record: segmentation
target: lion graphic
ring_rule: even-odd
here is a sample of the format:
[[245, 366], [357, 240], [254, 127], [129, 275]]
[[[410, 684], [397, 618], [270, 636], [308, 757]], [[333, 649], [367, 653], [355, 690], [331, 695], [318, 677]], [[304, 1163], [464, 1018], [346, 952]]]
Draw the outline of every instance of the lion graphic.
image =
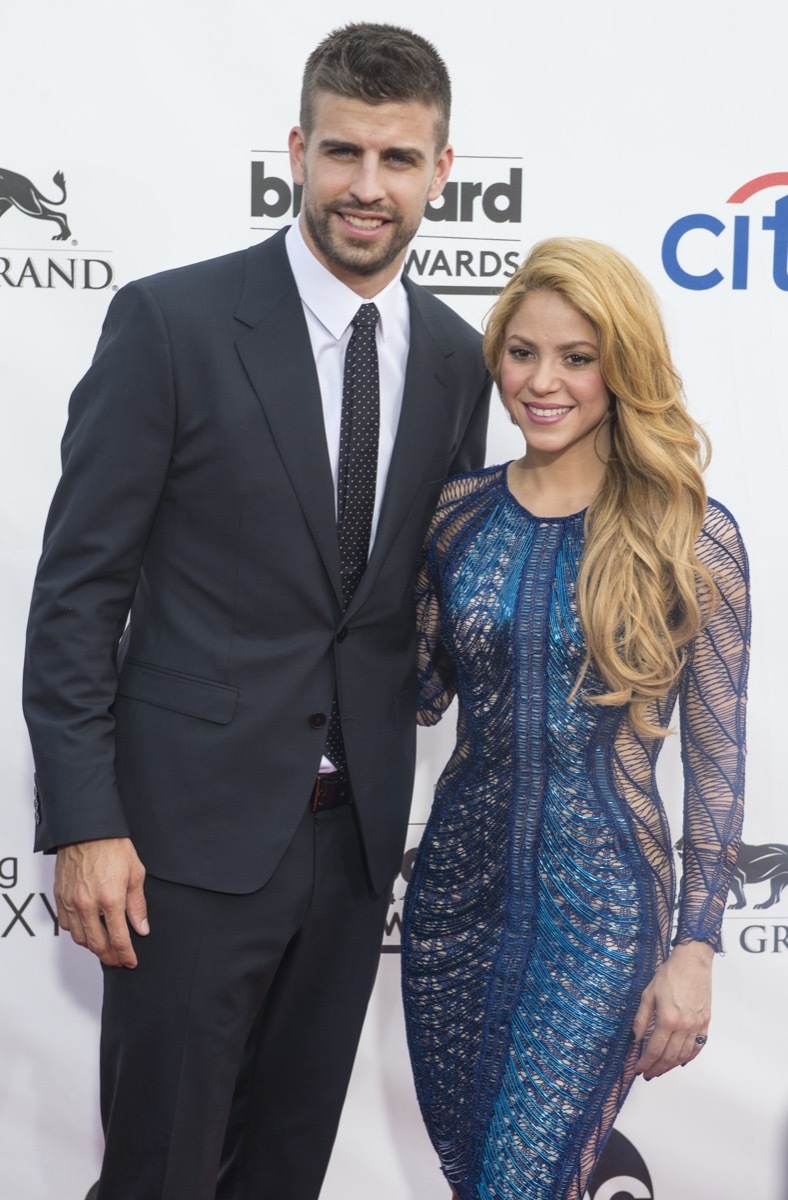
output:
[[[788, 845], [775, 843], [752, 846], [741, 842], [730, 886], [735, 901], [727, 907], [734, 910], [744, 908], [746, 904], [744, 885], [770, 882], [770, 891], [767, 899], [753, 906], [756, 910], [769, 908], [779, 902], [783, 891], [788, 884]], [[679, 855], [683, 858], [683, 837], [674, 846]]]
[[60, 232], [53, 236], [52, 240], [65, 241], [71, 234], [65, 214], [53, 210], [50, 205], [63, 205], [67, 198], [65, 181], [62, 171], [58, 171], [53, 177], [53, 182], [62, 191], [62, 198], [58, 200], [47, 199], [25, 176], [0, 167], [0, 217], [12, 207], [35, 219], [53, 221], [59, 225]]
[[742, 909], [745, 905], [744, 885], [770, 881], [770, 891], [767, 899], [755, 905], [754, 909], [767, 909], [779, 901], [783, 890], [788, 884], [788, 845], [773, 843], [754, 846], [741, 844], [730, 886], [736, 902], [730, 905], [730, 909]]

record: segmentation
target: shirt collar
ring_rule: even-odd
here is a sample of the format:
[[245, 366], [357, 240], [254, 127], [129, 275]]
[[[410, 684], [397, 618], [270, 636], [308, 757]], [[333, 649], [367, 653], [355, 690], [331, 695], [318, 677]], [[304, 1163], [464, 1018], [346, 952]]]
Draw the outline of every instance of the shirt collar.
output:
[[[315, 256], [305, 242], [297, 220], [288, 229], [286, 235], [286, 248], [291, 268], [300, 298], [320, 323], [338, 340], [344, 334], [363, 301], [360, 296], [334, 276]], [[397, 274], [382, 291], [372, 298], [380, 314], [380, 333], [385, 338], [388, 321], [391, 325], [408, 307], [407, 295], [402, 284], [402, 267]]]

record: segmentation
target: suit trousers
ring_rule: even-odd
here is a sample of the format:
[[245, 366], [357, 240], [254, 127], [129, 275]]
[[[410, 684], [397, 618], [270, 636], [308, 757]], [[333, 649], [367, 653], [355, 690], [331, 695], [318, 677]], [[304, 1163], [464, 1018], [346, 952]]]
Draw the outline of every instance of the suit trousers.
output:
[[342, 807], [315, 813], [307, 811], [288, 850], [268, 883], [256, 893], [238, 895], [214, 892], [148, 877], [146, 887], [151, 933], [134, 939], [138, 968], [105, 968], [101, 1053], [101, 1098], [106, 1147], [97, 1200], [317, 1200], [327, 1167], [378, 962], [389, 894], [376, 895], [370, 887], [353, 808]]

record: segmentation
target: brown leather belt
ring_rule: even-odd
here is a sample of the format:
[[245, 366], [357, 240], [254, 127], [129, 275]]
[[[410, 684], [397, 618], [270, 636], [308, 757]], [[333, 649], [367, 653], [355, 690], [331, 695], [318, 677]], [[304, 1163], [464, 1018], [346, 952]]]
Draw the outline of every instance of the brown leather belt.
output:
[[326, 774], [318, 775], [310, 800], [309, 808], [314, 812], [323, 811], [353, 804], [353, 796], [349, 781], [338, 774]]

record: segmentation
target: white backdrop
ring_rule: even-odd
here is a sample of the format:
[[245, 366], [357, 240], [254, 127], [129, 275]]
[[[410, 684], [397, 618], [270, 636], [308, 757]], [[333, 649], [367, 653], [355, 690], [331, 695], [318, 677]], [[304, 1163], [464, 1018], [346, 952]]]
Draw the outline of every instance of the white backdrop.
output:
[[[57, 201], [56, 170], [66, 175], [68, 237], [51, 242], [59, 227], [10, 209], [0, 216], [0, 380], [2, 384], [2, 653], [0, 695], [3, 802], [0, 823], [0, 1200], [83, 1200], [99, 1171], [96, 1052], [100, 983], [97, 965], [56, 932], [50, 909], [51, 861], [32, 856], [31, 762], [18, 702], [24, 623], [45, 513], [58, 473], [58, 448], [69, 392], [89, 361], [112, 290], [135, 276], [248, 245], [290, 218], [270, 211], [286, 193], [271, 178], [288, 180], [283, 150], [297, 111], [302, 61], [325, 33], [349, 19], [396, 20], [434, 39], [449, 64], [455, 86], [456, 212], [451, 197], [424, 224], [410, 261], [412, 277], [436, 288], [470, 320], [479, 324], [492, 297], [469, 289], [496, 287], [528, 244], [552, 233], [584, 235], [612, 242], [645, 270], [660, 294], [692, 410], [714, 439], [709, 489], [737, 515], [750, 551], [755, 609], [745, 842], [788, 844], [782, 763], [784, 692], [785, 503], [788, 156], [785, 143], [787, 6], [781, 1], [697, 0], [545, 0], [535, 5], [505, 3], [438, 5], [300, 0], [279, 7], [240, 0], [141, 0], [126, 6], [96, 0], [0, 5], [0, 161]], [[717, 961], [714, 1017], [709, 1045], [693, 1068], [634, 1090], [617, 1124], [647, 1165], [638, 1175], [599, 1184], [594, 1200], [785, 1200], [788, 1193], [788, 1104], [785, 977], [788, 970], [788, 893], [768, 908], [769, 883], [752, 880], [744, 887], [745, 905], [725, 918], [725, 957]], [[415, 1111], [399, 1008], [398, 915], [405, 879], [398, 878], [377, 986], [323, 1200], [446, 1200], [447, 1192]], [[449, 723], [422, 736], [410, 847], [416, 844], [435, 779], [452, 745]], [[494, 412], [488, 461], [500, 461], [521, 452], [511, 428]], [[671, 814], [680, 812], [680, 775], [674, 738], [661, 774]]]

